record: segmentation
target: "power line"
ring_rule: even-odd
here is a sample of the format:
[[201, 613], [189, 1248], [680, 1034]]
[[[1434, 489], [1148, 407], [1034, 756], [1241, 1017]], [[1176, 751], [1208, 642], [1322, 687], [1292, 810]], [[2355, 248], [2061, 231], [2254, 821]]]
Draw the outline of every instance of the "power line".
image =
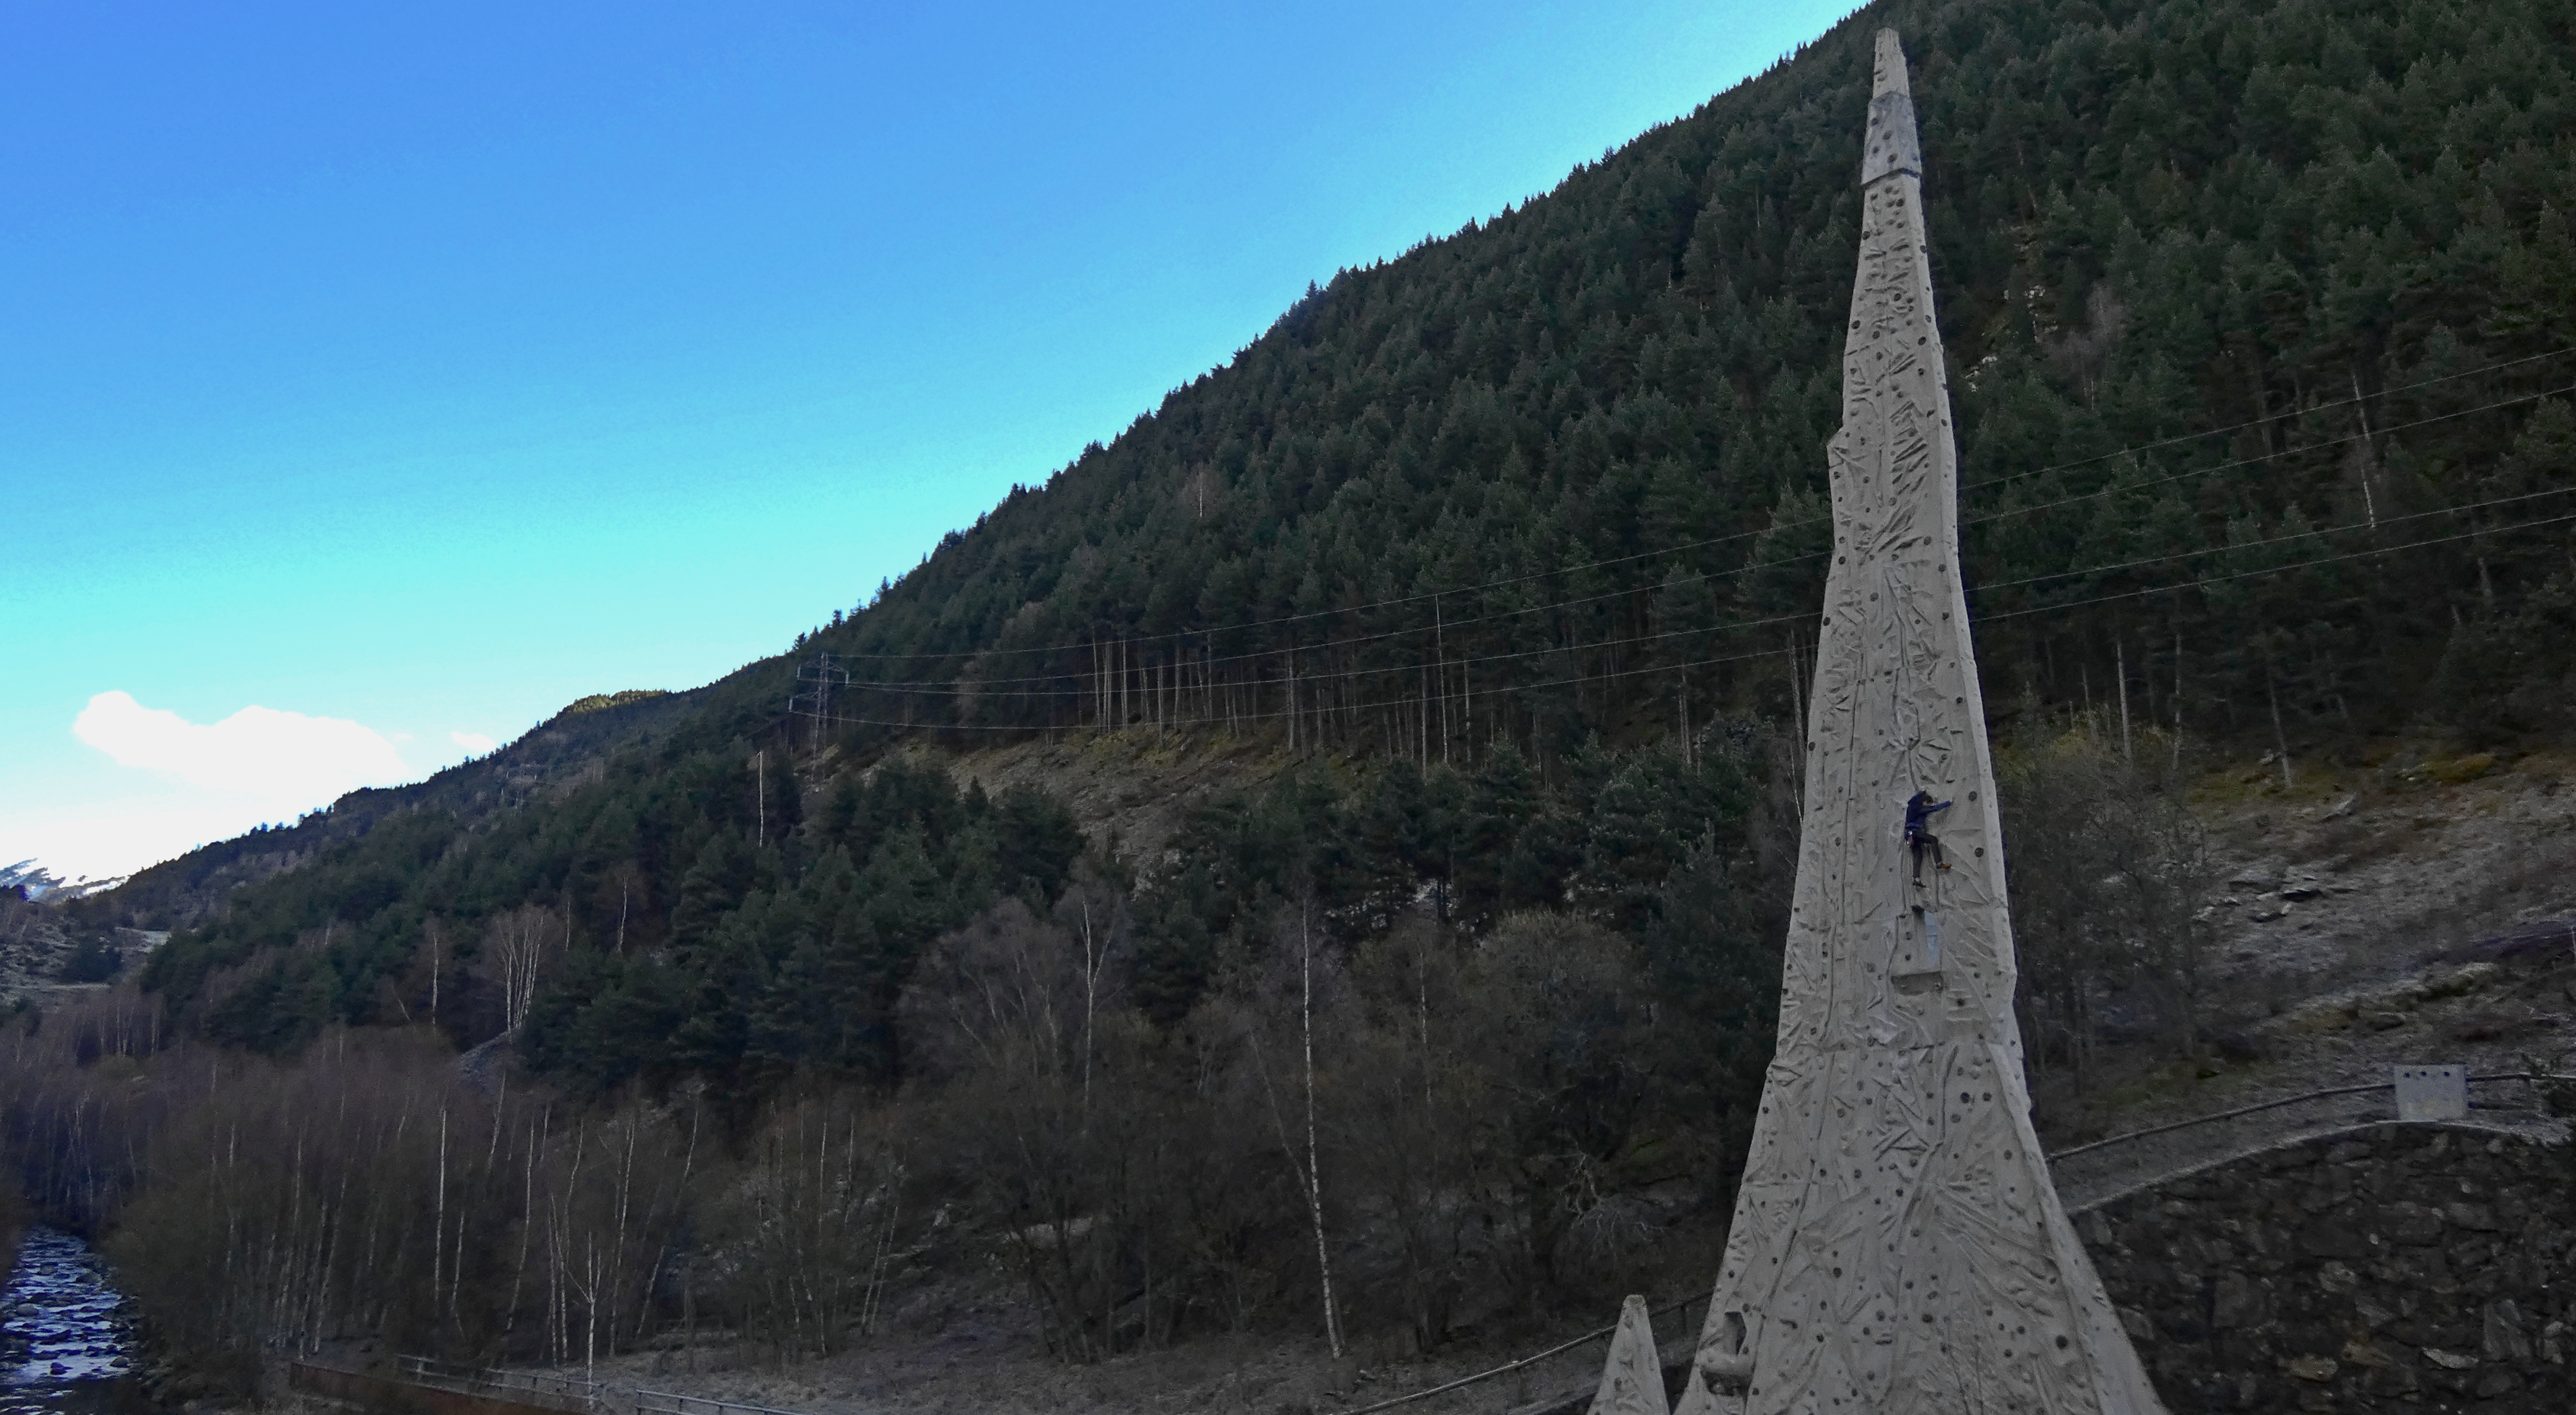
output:
[[[2576, 511], [2508, 526], [2480, 528], [2389, 546], [2314, 557], [2218, 575], [2202, 575], [2169, 584], [2103, 594], [2072, 601], [1971, 616], [1971, 623], [1982, 623], [2203, 587], [2475, 538], [2576, 522]], [[1452, 696], [1484, 697], [1682, 672], [1689, 669], [1752, 661], [1803, 651], [1791, 645], [1674, 663], [1582, 674], [1566, 678], [1469, 690]], [[1248, 710], [1221, 715], [1196, 716], [1152, 725], [1173, 731], [1233, 723], [1353, 714], [1417, 704], [1418, 699], [1410, 695], [1367, 703]], [[945, 724], [856, 717], [831, 718], [838, 725], [880, 726], [911, 730], [1033, 733], [1064, 728], [1057, 724]], [[1701, 633], [1746, 625], [1712, 626]], [[2212, 552], [2182, 552], [2168, 559]], [[2217, 549], [2243, 549], [2273, 541]], [[2279, 539], [2302, 539], [2317, 532]]]
[[[1961, 518], [1962, 529], [2016, 516], [2032, 515], [2121, 492], [2135, 491], [2344, 444], [2367, 437], [2376, 438], [2557, 395], [2576, 392], [2576, 383], [2564, 387], [2434, 416], [2389, 428], [2310, 444], [2280, 452], [2198, 468], [2147, 481], [2129, 482], [2031, 505], [2007, 508]], [[1446, 625], [1465, 626], [1583, 606], [1648, 591], [1695, 583], [1707, 583], [1757, 571], [1801, 563], [1831, 552], [1817, 551], [1773, 561], [1754, 562], [1723, 571], [1703, 571], [1654, 586], [1638, 586], [1449, 621]], [[1321, 643], [1259, 649], [1199, 660], [1202, 666], [1260, 660], [1291, 652], [1315, 652], [1433, 632], [1441, 626], [1411, 626], [1327, 640]], [[1190, 637], [1211, 637], [1227, 628], [1114, 640], [1121, 645], [1145, 645], [1168, 639], [1177, 643]], [[867, 684], [888, 690], [939, 689], [958, 680], [900, 680]], [[1831, 516], [1770, 525], [1732, 538], [1830, 524]], [[1055, 681], [1066, 675], [1058, 673], [978, 680], [998, 690], [1009, 684]], [[1099, 641], [1058, 646], [1058, 650], [1069, 648], [1099, 648]], [[1332, 613], [1353, 613], [1398, 601], [1382, 601], [1379, 606], [1364, 606]], [[1014, 652], [1037, 652], [1041, 650], [1010, 650]]]
[[832, 695], [836, 689], [847, 689], [852, 681], [848, 670], [840, 665], [836, 654], [827, 651], [818, 653], [815, 659], [796, 668], [796, 680], [807, 687], [790, 697], [790, 712], [797, 712], [799, 702], [811, 702], [810, 713], [817, 725], [811, 747], [820, 750], [820, 723], [829, 717]]
[[[2282, 536], [2192, 549], [2133, 561], [2052, 572], [1976, 587], [1979, 593], [2033, 584], [2045, 580], [2106, 573], [2205, 555], [2229, 554], [2321, 536], [2376, 528], [2439, 515], [2449, 515], [2576, 492], [2576, 484], [2539, 491], [2369, 521], [2313, 529]], [[2387, 553], [2413, 547], [2409, 545], [2359, 553]], [[2494, 531], [2474, 530], [2465, 535], [2499, 533]]]
[[[1464, 618], [1327, 640], [1317, 643], [1258, 649], [1233, 654], [1205, 656], [1192, 662], [1201, 667], [1273, 659], [1285, 654], [1314, 654], [1353, 646], [1583, 606], [1639, 593], [1633, 588]], [[1832, 552], [1826, 549], [1774, 561], [1755, 562], [1726, 571], [1700, 573], [1668, 584], [1684, 584], [1716, 580], [1817, 559]], [[942, 689], [965, 679], [859, 681], [858, 686], [885, 690]], [[976, 680], [978, 686], [1061, 681], [1068, 674], [1056, 673]], [[1124, 639], [1109, 642], [1131, 645], [1149, 643], [1151, 639]], [[1365, 671], [1397, 671], [1391, 668]], [[1219, 631], [1191, 631], [1212, 634]]]
[[[1828, 523], [1830, 516], [1765, 526], [1647, 551], [1461, 586], [1359, 604], [1215, 626], [1120, 638], [1121, 643], [1144, 645], [1185, 640], [1444, 599], [1452, 595], [1470, 595], [1559, 576], [1584, 573], [1728, 543], [1769, 533]], [[2133, 483], [1976, 518], [1962, 524], [1980, 524], [1999, 515], [2032, 513], [2123, 490], [2130, 490], [2313, 451], [2575, 391], [2576, 384], [2387, 428], [2332, 439], [2177, 474], [2149, 482]], [[2247, 422], [2213, 428], [1962, 485], [1961, 493], [2014, 482], [2260, 425], [2273, 419], [2260, 418]], [[2484, 375], [2576, 351], [2576, 344], [2536, 354], [2282, 414], [2286, 420], [2456, 380]], [[1078, 640], [1023, 648], [974, 650], [975, 654], [1031, 654], [1065, 652], [1096, 646], [1097, 640]], [[843, 659], [881, 661], [955, 658], [957, 652], [869, 653], [841, 653]], [[1637, 592], [1633, 588], [1592, 599]]]
[[[2202, 430], [2030, 471], [2003, 475], [1963, 486], [1962, 492], [2057, 471], [2068, 470], [2124, 456], [2269, 424], [2274, 418], [2268, 415], [2237, 424]], [[2350, 398], [2293, 410], [2278, 416], [2296, 418], [2469, 377], [2497, 372], [2524, 364], [2576, 352], [2576, 346], [2563, 346], [2558, 349], [2420, 381]]]
[[[2187, 549], [2131, 561], [2071, 568], [1974, 586], [1979, 595], [2075, 576], [2109, 573], [2202, 556], [2242, 552], [2329, 535], [2368, 530], [2436, 516], [2453, 515], [2576, 492], [2576, 484], [2516, 495], [2253, 540]], [[1452, 671], [1571, 652], [1593, 652], [1649, 644], [1692, 635], [1768, 627], [1812, 618], [1811, 611], [1800, 612], [1609, 639], [1591, 644], [1567, 644], [1442, 660], [1439, 664], [1401, 665], [1325, 670], [1297, 676], [1300, 683], [1334, 682], [1435, 668]], [[1001, 688], [997, 684], [1061, 681], [1062, 675], [974, 682], [971, 692], [1015, 699], [1093, 696], [1092, 688]], [[969, 690], [964, 679], [857, 684], [858, 688], [916, 696], [955, 695]], [[1417, 632], [1405, 630], [1296, 650], [1279, 649], [1202, 660], [1197, 666], [1317, 652], [1324, 648]], [[1810, 555], [1750, 568], [1758, 568], [1816, 558]], [[1447, 628], [1482, 620], [1453, 621]]]
[[[1566, 644], [1465, 658], [1448, 658], [1435, 663], [1327, 670], [1296, 674], [1298, 683], [1316, 683], [1435, 670], [1450, 671], [1487, 664], [1577, 652], [1592, 652], [1686, 636], [1758, 627], [1813, 618], [1812, 613], [1801, 611], [1758, 620], [1740, 621], [1605, 640], [1592, 644]], [[928, 681], [902, 685], [859, 684], [863, 688], [923, 696], [965, 691], [962, 679], [944, 683]], [[1059, 689], [1014, 689], [990, 694], [1003, 698], [1090, 697], [1089, 688]], [[1244, 657], [1272, 658], [1318, 651], [1280, 649]], [[980, 695], [987, 691], [980, 681], [971, 690]], [[1054, 679], [1023, 679], [1010, 681], [1034, 682]]]
[[2068, 609], [2214, 584], [2443, 544], [2485, 535], [2497, 535], [2576, 521], [2576, 512], [2561, 515], [2502, 527], [2479, 528], [2388, 547], [2380, 547], [2294, 561], [2280, 566], [2264, 567], [2215, 576], [2200, 576], [2191, 581], [2130, 591], [2113, 592], [2084, 599], [1999, 612], [1979, 617], [1977, 623], [2032, 614], [2061, 612]]
[[2357, 433], [2272, 453], [2216, 464], [2145, 481], [2118, 484], [2030, 506], [2005, 508], [1964, 520], [1962, 526], [1980, 524], [2006, 517], [2031, 514], [2127, 491], [2134, 491], [2182, 480], [2379, 437], [2554, 396], [2576, 392], [2576, 383], [2533, 394], [2523, 395], [2474, 408], [2434, 416], [2367, 433]]
[[[1637, 669], [1623, 669], [1531, 683], [1472, 689], [1466, 696], [1484, 696], [1582, 684], [1771, 657], [1790, 651], [1784, 647]], [[1292, 716], [1312, 717], [1411, 705], [1417, 700], [1410, 696], [1365, 703], [1322, 707], [1302, 706], [1295, 709], [1256, 709], [1222, 715], [1199, 716], [1155, 725], [1176, 729], [1210, 726], [1229, 722], [1278, 720]], [[839, 723], [940, 731], [998, 731], [1026, 733], [1061, 729], [1044, 724], [1001, 725], [943, 724], [864, 718], [834, 718]], [[1316, 681], [1300, 677], [1299, 684]]]

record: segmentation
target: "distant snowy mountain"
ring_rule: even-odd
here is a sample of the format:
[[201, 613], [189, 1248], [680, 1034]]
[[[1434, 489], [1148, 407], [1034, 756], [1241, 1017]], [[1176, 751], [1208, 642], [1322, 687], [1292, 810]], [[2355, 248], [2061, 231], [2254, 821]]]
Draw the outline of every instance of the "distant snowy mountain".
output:
[[23, 888], [29, 901], [55, 896], [65, 899], [76, 898], [113, 888], [125, 881], [126, 876], [98, 879], [82, 877], [67, 881], [54, 874], [32, 857], [0, 869], [0, 890]]

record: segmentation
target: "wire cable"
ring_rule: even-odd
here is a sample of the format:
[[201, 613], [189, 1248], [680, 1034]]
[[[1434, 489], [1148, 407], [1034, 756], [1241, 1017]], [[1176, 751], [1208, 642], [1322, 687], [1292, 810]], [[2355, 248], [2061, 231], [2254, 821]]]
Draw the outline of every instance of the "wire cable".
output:
[[[2265, 416], [2236, 424], [2189, 433], [2027, 472], [2006, 474], [1963, 486], [1962, 492], [2057, 471], [2068, 470], [2127, 455], [2132, 455], [2207, 437], [2236, 432], [2269, 424], [2275, 417]], [[2280, 414], [2281, 418], [2298, 418], [2459, 379], [2498, 371], [2576, 351], [2576, 344], [2464, 371], [2446, 375]], [[2375, 436], [2391, 430], [2382, 428]]]
[[[1258, 649], [1198, 660], [1202, 667], [1265, 659], [1282, 654], [1316, 652], [1422, 634], [1440, 633], [1446, 629], [1577, 607], [1685, 584], [1704, 583], [1817, 558], [1831, 551], [1817, 551], [1773, 561], [1748, 563], [1730, 570], [1699, 572], [1652, 586], [1636, 586], [1504, 611], [1327, 640], [1319, 643]], [[2028, 516], [2122, 492], [2136, 491], [2368, 438], [2375, 438], [2575, 391], [2576, 383], [2563, 387], [2434, 416], [2366, 434], [2358, 434], [2138, 482], [2123, 483], [2028, 506], [2011, 507], [1961, 518], [1961, 530], [2016, 516]], [[938, 689], [959, 680], [900, 680], [865, 684], [886, 689]], [[1010, 684], [1058, 681], [1067, 675], [1058, 673], [978, 680], [997, 689]], [[1131, 646], [1229, 631], [1220, 629], [1107, 641]], [[1737, 537], [1830, 524], [1831, 516], [1770, 525]], [[1098, 642], [1056, 646], [1061, 649], [1099, 648]], [[1040, 652], [1034, 649], [987, 652]]]
[[[1772, 532], [1825, 523], [1829, 517], [1785, 522], [1634, 554], [1354, 605], [1215, 626], [1120, 638], [1126, 644], [1143, 645], [1250, 630], [1474, 594], [1557, 576], [1583, 573], [1719, 545]], [[2262, 419], [2195, 432], [1962, 485], [1961, 494], [2258, 426], [2275, 419]], [[2160, 479], [2166, 481], [2289, 456], [2551, 396], [2576, 390], [2570, 386], [2391, 427], [2310, 444]], [[2576, 351], [2576, 344], [2279, 415], [2286, 420], [2469, 377], [2480, 376]], [[871, 661], [956, 658], [957, 652], [874, 653], [847, 652], [836, 655], [845, 659]], [[976, 653], [1030, 654], [1064, 652], [1095, 646], [1092, 639], [1013, 649], [983, 649]], [[2108, 491], [2162, 483], [2150, 482], [2099, 491], [2001, 514], [2029, 513], [2104, 494]]]
[[1973, 622], [1988, 622], [2039, 613], [2052, 613], [2074, 608], [2221, 583], [2459, 541], [2485, 535], [2503, 534], [2576, 521], [2575, 512], [2509, 526], [2480, 528], [2391, 547], [2382, 547], [2296, 561], [2279, 566], [2261, 567], [2228, 574], [2201, 577], [2175, 584], [2109, 593], [2079, 600], [1973, 616]]
[[[1970, 616], [1972, 625], [2226, 583], [2475, 538], [2576, 522], [2575, 512], [2499, 527], [2486, 527], [2390, 546], [2309, 558], [2217, 575], [2203, 575], [2167, 584], [2092, 596], [2085, 599]], [[1539, 682], [1476, 688], [1459, 695], [1469, 698], [1666, 674], [1805, 651], [1804, 646], [1781, 646], [1695, 660], [1584, 674]], [[1139, 725], [1171, 730], [1332, 714], [1348, 714], [1416, 705], [1421, 699], [1409, 696], [1364, 703], [1253, 710]], [[949, 724], [834, 715], [822, 719], [836, 725], [882, 726], [908, 730], [1024, 733], [1069, 730], [1093, 724]]]
[[2377, 438], [2441, 422], [2568, 393], [2576, 393], [2576, 383], [2557, 388], [2427, 418], [2367, 433], [2358, 433], [2267, 454], [2212, 465], [2141, 482], [2122, 483], [2029, 506], [2005, 508], [1963, 520], [1963, 527], [2018, 515], [2032, 514], [2126, 491], [2134, 491], [2222, 471], [2280, 459], [2370, 438]]
[[[2576, 483], [2517, 495], [2240, 542], [2191, 548], [2124, 562], [2075, 567], [1975, 586], [1980, 595], [2058, 579], [2115, 572], [2204, 556], [2244, 552], [2324, 536], [2363, 531], [2444, 515], [2454, 515], [2576, 492]], [[1451, 671], [1571, 652], [1591, 652], [1649, 644], [1694, 635], [1768, 627], [1812, 618], [1812, 611], [1799, 612], [1636, 635], [1589, 644], [1565, 645], [1444, 659], [1437, 663], [1324, 670], [1296, 675], [1299, 683], [1321, 683], [1437, 669]], [[1097, 688], [996, 688], [995, 683], [1059, 682], [1066, 675], [975, 682], [970, 690], [977, 695], [1013, 699], [1093, 697]], [[879, 683], [853, 679], [842, 688], [922, 696], [957, 695], [970, 691], [964, 680], [923, 680], [905, 683]], [[1263, 652], [1202, 661], [1212, 663], [1282, 656], [1291, 650], [1267, 650]], [[1768, 564], [1786, 564], [1817, 557], [1811, 555]]]

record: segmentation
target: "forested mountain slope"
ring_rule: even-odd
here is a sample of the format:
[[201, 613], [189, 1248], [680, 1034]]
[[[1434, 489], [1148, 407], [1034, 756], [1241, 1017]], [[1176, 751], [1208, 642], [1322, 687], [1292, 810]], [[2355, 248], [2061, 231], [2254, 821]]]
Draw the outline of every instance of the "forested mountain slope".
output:
[[381, 978], [410, 966], [423, 921], [552, 902], [580, 944], [691, 933], [688, 911], [729, 910], [765, 871], [716, 854], [775, 852], [794, 829], [797, 793], [765, 790], [750, 759], [812, 744], [811, 720], [785, 716], [795, 668], [832, 652], [852, 682], [823, 702], [846, 763], [899, 736], [1146, 721], [1277, 734], [1304, 748], [1478, 764], [1508, 740], [1555, 786], [1578, 745], [1790, 706], [1796, 648], [1821, 580], [1823, 443], [1834, 427], [1871, 26], [1897, 22], [1915, 53], [1937, 278], [1953, 371], [1987, 698], [2003, 712], [2122, 695], [2140, 720], [2289, 740], [2437, 718], [2477, 734], [2556, 726], [2576, 628], [2566, 531], [2576, 422], [2560, 389], [2576, 380], [2565, 315], [2576, 303], [2576, 154], [2568, 13], [2542, 4], [1969, 3], [1882, 7], [1501, 217], [1318, 288], [1241, 353], [1039, 487], [1019, 491], [861, 609], [704, 695], [708, 706], [573, 801], [532, 806], [458, 850], [434, 808], [173, 945], [154, 978], [194, 1006], [202, 973], [336, 920], [348, 931], [295, 1026], [277, 1018], [238, 1034], [280, 1045], [330, 1016], [377, 1019]]
[[[1917, 52], [1934, 262], [1960, 422], [1974, 587], [1992, 703], [2076, 700], [2126, 667], [2144, 711], [2222, 730], [2281, 706], [2286, 731], [2450, 713], [2498, 728], [2536, 725], [2567, 659], [2495, 652], [2564, 611], [2562, 528], [2506, 529], [2576, 511], [2557, 492], [2576, 438], [2564, 401], [2532, 398], [2576, 382], [2565, 316], [2576, 293], [2566, 13], [2540, 4], [1978, 4], [1876, 7]], [[1821, 579], [1823, 443], [1836, 425], [1841, 321], [1853, 264], [1868, 25], [1848, 23], [1778, 69], [1577, 173], [1547, 198], [1316, 290], [1238, 356], [1039, 488], [1015, 495], [852, 620], [817, 637], [881, 687], [844, 700], [855, 717], [979, 726], [1100, 721], [1094, 673], [1104, 659], [1135, 679], [1116, 715], [1285, 713], [1291, 673], [1320, 679], [1295, 699], [1333, 740], [1383, 741], [1441, 663], [1478, 723], [1558, 751], [1618, 717], [1611, 703], [1676, 692], [1678, 666], [1703, 662], [1702, 689], [1738, 682], [1799, 628]], [[1182, 688], [1168, 710], [1145, 698], [1176, 662]], [[1192, 697], [1203, 676], [1260, 690]], [[2228, 579], [2251, 569], [2323, 561], [2296, 573]]]
[[414, 785], [356, 790], [291, 825], [265, 828], [206, 846], [139, 872], [112, 893], [83, 899], [68, 911], [77, 927], [182, 928], [200, 921], [215, 911], [235, 889], [308, 864], [331, 847], [359, 841], [390, 815], [426, 811], [469, 823], [534, 802], [553, 799], [597, 776], [608, 754], [622, 747], [648, 745], [657, 733], [688, 716], [712, 689], [680, 693], [634, 690], [583, 698], [495, 752], [458, 764]]
[[[333, 1026], [433, 1024], [462, 1046], [508, 1033], [535, 1076], [579, 1098], [693, 1096], [743, 1135], [803, 1081], [963, 1097], [949, 1152], [996, 1224], [1103, 1214], [1084, 1273], [1030, 1278], [1083, 1352], [1137, 1339], [1093, 1301], [1140, 1267], [1167, 1285], [1144, 1333], [1205, 1321], [1230, 1281], [1304, 1261], [1276, 1228], [1301, 1200], [1248, 1090], [1303, 996], [1353, 1109], [1337, 1183], [1504, 1196], [1520, 1282], [1538, 1290], [1605, 1176], [1686, 1171], [1725, 1184], [1768, 1049], [1803, 649], [1824, 573], [1824, 443], [1835, 428], [1872, 30], [1894, 23], [1909, 45], [1962, 459], [1969, 593], [1999, 732], [2093, 704], [2169, 735], [2257, 739], [2299, 755], [2403, 729], [2487, 742], [2562, 732], [2576, 630], [2575, 360], [2576, 20], [2560, 5], [2449, 0], [1951, 0], [1872, 6], [1779, 66], [1484, 223], [1320, 285], [1231, 361], [945, 541], [913, 572], [604, 757], [596, 773], [497, 811], [428, 796], [344, 835], [161, 948], [142, 980], [183, 1037], [291, 1058]], [[1149, 728], [1279, 757], [1152, 860], [1119, 860], [1046, 790], [964, 791], [936, 766], [944, 749]], [[1012, 1051], [978, 1028], [1079, 1008], [1079, 1107], [1114, 1083], [1138, 1132], [1081, 1129], [1034, 1179], [969, 1122], [1074, 1086], [1062, 1028]], [[1458, 1169], [1373, 1179], [1384, 1137], [1455, 1101]], [[1428, 1340], [1470, 1260], [1457, 1255], [1446, 1288], [1408, 1267], [1400, 1305]], [[2146, 869], [2177, 939], [2190, 929], [2186, 862]], [[2156, 983], [2172, 956], [2149, 949], [2069, 988]], [[1109, 1176], [1149, 1147], [1196, 1179]], [[1170, 1210], [1203, 1191], [1241, 1208]]]

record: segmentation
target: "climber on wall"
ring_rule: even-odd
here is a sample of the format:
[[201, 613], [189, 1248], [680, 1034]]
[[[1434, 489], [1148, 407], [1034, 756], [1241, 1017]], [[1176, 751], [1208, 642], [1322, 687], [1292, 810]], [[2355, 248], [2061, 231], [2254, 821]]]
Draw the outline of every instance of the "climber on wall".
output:
[[1946, 870], [1950, 868], [1938, 838], [1928, 831], [1928, 821], [1930, 816], [1949, 807], [1952, 803], [1948, 801], [1935, 802], [1927, 791], [1918, 790], [1907, 802], [1903, 837], [1911, 850], [1914, 881], [1918, 886], [1922, 883], [1921, 872], [1927, 846], [1935, 863], [1936, 870]]

